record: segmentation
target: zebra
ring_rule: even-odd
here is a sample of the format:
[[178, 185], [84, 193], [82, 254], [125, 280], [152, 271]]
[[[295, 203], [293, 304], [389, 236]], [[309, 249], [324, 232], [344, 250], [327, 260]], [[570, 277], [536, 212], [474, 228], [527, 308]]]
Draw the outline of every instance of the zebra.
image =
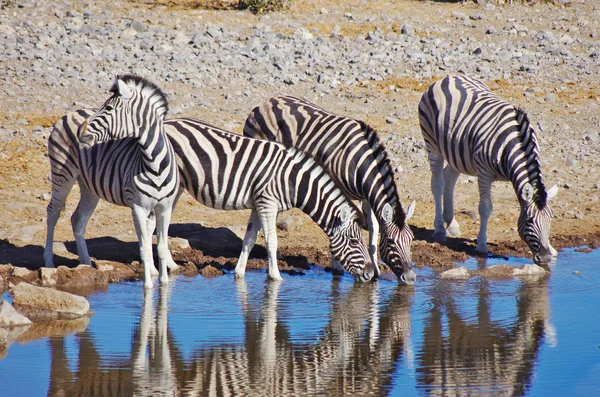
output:
[[282, 143], [287, 147], [294, 147], [303, 151], [325, 164], [331, 174], [341, 185], [345, 193], [353, 199], [361, 201], [363, 211], [366, 217], [369, 234], [369, 250], [372, 262], [376, 264], [376, 276], [379, 276], [377, 249], [378, 245], [383, 262], [389, 265], [400, 281], [411, 285], [417, 279], [412, 267], [410, 246], [414, 236], [406, 221], [412, 216], [415, 206], [414, 200], [405, 212], [402, 207], [394, 178], [394, 174], [388, 155], [375, 130], [360, 120], [333, 114], [305, 100], [291, 96], [277, 96], [263, 102], [252, 110], [245, 123], [243, 135]]
[[167, 243], [167, 234], [171, 216], [172, 207], [179, 189], [180, 181], [174, 151], [164, 132], [163, 120], [168, 110], [167, 97], [155, 84], [140, 76], [126, 74], [117, 76], [111, 89], [112, 95], [97, 112], [82, 110], [68, 114], [57, 122], [49, 138], [48, 151], [51, 165], [52, 183], [52, 197], [47, 209], [47, 236], [44, 254], [45, 267], [54, 267], [53, 258], [54, 229], [71, 188], [77, 179], [82, 194], [77, 208], [71, 220], [81, 264], [91, 264], [85, 238], [86, 226], [100, 198], [111, 203], [131, 208], [140, 248], [140, 254], [144, 269], [144, 288], [152, 288], [153, 284], [151, 277], [158, 273], [153, 264], [151, 235], [147, 230], [147, 223], [150, 212], [156, 217], [157, 229], [157, 249], [160, 266], [160, 283], [168, 283], [167, 268], [178, 268], [170, 254]]
[[[288, 149], [276, 143], [256, 140], [222, 130], [196, 120], [188, 119], [171, 119], [164, 121], [164, 128], [170, 144], [174, 146], [181, 177], [181, 185], [197, 200], [207, 206], [219, 209], [234, 209], [253, 208], [241, 252], [235, 270], [236, 277], [243, 277], [250, 252], [262, 225], [264, 229], [269, 255], [269, 278], [281, 280], [276, 259], [277, 238], [275, 230], [276, 213], [294, 207], [300, 208], [321, 226], [330, 239], [330, 247], [334, 263], [339, 263], [360, 281], [369, 281], [374, 272], [359, 226], [364, 220], [358, 210], [320, 165], [299, 151]], [[62, 198], [61, 208], [79, 172], [77, 160], [77, 138], [75, 132], [81, 123], [93, 114], [92, 110], [82, 109], [64, 116], [57, 124], [60, 128], [53, 131], [49, 145], [57, 154], [51, 156], [53, 191], [52, 207], [57, 208], [59, 204], [53, 205], [55, 195]], [[49, 216], [49, 242], [46, 246], [51, 255], [52, 239]], [[146, 229], [153, 231], [153, 219], [151, 215]]]
[[277, 265], [277, 250], [276, 217], [279, 212], [298, 207], [319, 225], [329, 238], [332, 261], [340, 265], [354, 276], [356, 281], [369, 281], [374, 275], [376, 266], [371, 261], [362, 235], [361, 224], [365, 223], [361, 213], [327, 172], [319, 163], [301, 151], [272, 142], [250, 138], [226, 131], [197, 120], [185, 118], [169, 120], [165, 125], [165, 130], [174, 148], [181, 175], [181, 184], [198, 202], [213, 208], [227, 210], [252, 209], [241, 251], [235, 270], [236, 277], [243, 277], [250, 252], [254, 245], [259, 229], [263, 229], [269, 260], [269, 279], [282, 280]]
[[435, 201], [434, 240], [445, 241], [447, 234], [460, 235], [460, 228], [454, 216], [453, 191], [460, 173], [477, 176], [480, 199], [479, 206], [480, 228], [477, 240], [476, 252], [488, 253], [486, 229], [492, 211], [491, 190], [492, 183], [497, 180], [511, 181], [520, 204], [520, 215], [518, 221], [518, 231], [521, 238], [530, 247], [535, 264], [547, 264], [556, 254], [556, 250], [550, 245], [549, 240], [552, 212], [548, 202], [559, 191], [556, 185], [546, 191], [542, 178], [539, 149], [535, 132], [525, 111], [495, 96], [484, 83], [476, 79], [463, 76], [448, 76], [430, 86], [423, 95], [419, 104], [419, 121], [429, 158], [431, 173], [431, 188]]

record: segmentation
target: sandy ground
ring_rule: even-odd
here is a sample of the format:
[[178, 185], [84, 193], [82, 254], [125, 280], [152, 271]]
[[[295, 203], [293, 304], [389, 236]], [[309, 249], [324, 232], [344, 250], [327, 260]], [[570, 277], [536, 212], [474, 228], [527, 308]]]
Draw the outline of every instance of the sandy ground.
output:
[[[548, 186], [558, 183], [562, 188], [553, 205], [555, 216], [552, 225], [551, 243], [558, 249], [583, 245], [597, 247], [600, 240], [600, 217], [598, 164], [597, 151], [592, 151], [570, 162], [571, 151], [583, 145], [590, 131], [596, 132], [593, 139], [598, 139], [598, 106], [592, 106], [600, 96], [596, 74], [587, 79], [568, 83], [555, 102], [545, 102], [537, 91], [532, 97], [524, 97], [525, 90], [533, 85], [544, 91], [543, 80], [496, 81], [497, 94], [527, 109], [532, 120], [542, 120], [556, 136], [540, 138], [545, 180]], [[45, 237], [45, 216], [51, 190], [49, 161], [46, 155], [46, 145], [51, 125], [69, 109], [58, 108], [50, 114], [36, 109], [36, 98], [32, 98], [27, 114], [13, 114], [11, 104], [15, 97], [0, 101], [0, 121], [15, 132], [0, 136], [0, 263], [37, 268], [43, 265], [42, 253]], [[429, 169], [424, 165], [405, 173], [397, 173], [396, 178], [403, 204], [418, 201], [415, 215], [409, 222], [414, 232], [413, 259], [417, 267], [428, 266], [446, 268], [472, 256], [479, 224], [477, 213], [478, 198], [476, 184], [468, 178], [459, 179], [456, 195], [457, 219], [461, 225], [462, 237], [448, 239], [446, 245], [431, 242], [433, 223], [433, 201], [429, 188]], [[176, 239], [173, 245], [174, 256], [179, 263], [212, 264], [226, 268], [234, 267], [250, 211], [222, 212], [203, 207], [185, 193], [174, 212], [170, 235], [188, 240], [189, 248]], [[407, 79], [393, 82], [401, 89], [397, 92], [370, 87], [355, 87], [319, 98], [305, 86], [295, 85], [293, 94], [305, 97], [341, 114], [355, 114], [379, 129], [384, 142], [398, 136], [419, 135], [416, 108], [421, 94], [432, 79]], [[89, 224], [87, 235], [91, 255], [97, 259], [129, 263], [136, 260], [137, 242], [129, 210], [101, 201]], [[288, 230], [278, 230], [280, 247], [287, 260], [279, 262], [283, 270], [300, 269], [308, 263], [328, 264], [327, 237], [304, 213], [294, 210], [282, 215], [288, 219]], [[516, 228], [519, 208], [511, 185], [497, 182], [493, 191], [495, 207], [488, 230], [489, 245], [495, 256], [530, 256], [530, 252], [519, 238]], [[233, 113], [223, 98], [228, 87], [205, 93], [218, 104], [211, 110], [186, 109], [184, 114], [239, 132], [250, 109], [260, 101], [280, 92], [279, 88], [265, 89], [262, 97], [250, 98]], [[75, 186], [56, 230], [55, 264], [78, 265], [69, 219], [77, 204], [79, 190]], [[295, 5], [291, 13], [308, 26], [316, 24], [310, 16], [322, 7], [352, 7], [352, 13], [359, 14], [363, 8], [376, 6], [378, 2], [349, 2], [347, 6], [328, 1], [310, 1]], [[212, 10], [202, 14], [205, 21], [212, 19], [221, 23], [256, 23], [257, 17], [230, 11]], [[419, 2], [402, 1], [393, 3], [391, 12], [419, 15], [419, 9], [426, 6]], [[438, 7], [447, 14], [455, 8], [465, 12], [478, 9], [476, 5], [438, 3]], [[384, 120], [395, 109], [405, 109], [405, 115], [395, 125], [387, 125]], [[265, 258], [264, 241], [260, 237], [252, 257]], [[184, 98], [185, 87], [178, 87], [177, 96], [169, 98], [175, 103]], [[166, 10], [176, 15], [186, 12], [186, 7], [180, 5]], [[48, 87], [34, 87], [43, 96], [53, 95]], [[265, 261], [254, 261], [249, 266], [262, 267]], [[370, 99], [369, 106], [363, 105], [366, 97]], [[320, 29], [328, 29], [324, 21]], [[141, 2], [131, 7], [145, 6]]]

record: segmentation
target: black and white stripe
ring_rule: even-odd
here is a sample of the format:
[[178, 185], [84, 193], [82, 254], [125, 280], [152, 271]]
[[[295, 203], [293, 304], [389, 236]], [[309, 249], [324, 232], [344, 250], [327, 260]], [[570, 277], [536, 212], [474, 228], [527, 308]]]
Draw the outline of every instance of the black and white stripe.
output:
[[380, 251], [382, 260], [389, 265], [400, 280], [408, 284], [414, 283], [416, 277], [412, 267], [411, 252], [410, 247], [413, 235], [406, 221], [414, 212], [414, 201], [405, 213], [401, 204], [394, 179], [394, 175], [386, 152], [375, 131], [363, 122], [355, 119], [332, 114], [302, 99], [289, 96], [278, 96], [270, 99], [253, 109], [246, 121], [244, 135], [283, 143], [287, 147], [294, 147], [307, 153], [325, 165], [330, 173], [340, 184], [347, 195], [362, 202], [362, 208], [365, 214], [370, 235], [369, 248], [372, 261], [377, 264], [377, 246]]
[[[549, 243], [549, 236], [552, 213], [547, 201], [557, 193], [556, 185], [547, 191], [542, 180], [539, 151], [536, 135], [525, 112], [494, 95], [484, 83], [472, 78], [461, 76], [449, 76], [435, 83], [426, 90], [419, 104], [419, 118], [423, 136], [427, 147], [432, 175], [431, 185], [436, 207], [434, 239], [444, 241], [447, 233], [456, 236], [461, 232], [454, 216], [453, 192], [459, 173], [477, 176], [480, 196], [479, 211], [481, 223], [476, 250], [483, 253], [488, 253], [486, 230], [489, 217], [492, 211], [491, 190], [492, 183], [497, 180], [510, 180], [521, 205], [518, 227], [519, 234], [532, 251], [535, 263], [541, 264], [548, 263], [556, 252]], [[444, 160], [448, 164], [444, 169]]]
[[[271, 255], [278, 245], [275, 230], [275, 219], [278, 212], [294, 207], [300, 208], [319, 224], [329, 237], [332, 256], [357, 279], [366, 281], [371, 278], [374, 272], [360, 229], [361, 214], [321, 166], [307, 156], [295, 150], [287, 150], [279, 144], [251, 139], [215, 128], [199, 121], [188, 119], [173, 119], [164, 121], [165, 131], [176, 151], [176, 157], [180, 167], [181, 183], [199, 202], [211, 207], [221, 209], [235, 209], [254, 208], [249, 224], [242, 251], [236, 269], [236, 275], [243, 276], [248, 257], [260, 228], [266, 225], [265, 234], [269, 251], [270, 277], [280, 279], [275, 254]], [[53, 185], [53, 199], [49, 207], [49, 214], [59, 211], [80, 172], [79, 168], [76, 129], [93, 113], [87, 109], [65, 115], [57, 124], [49, 142]], [[113, 146], [128, 140], [110, 141]], [[51, 245], [51, 229], [49, 223], [49, 240]]]
[[157, 86], [145, 79], [134, 75], [117, 76], [112, 90], [113, 94], [96, 113], [82, 110], [68, 114], [56, 123], [49, 139], [48, 150], [52, 172], [52, 198], [47, 210], [47, 223], [48, 229], [44, 259], [47, 267], [53, 267], [53, 243], [55, 226], [66, 199], [75, 181], [78, 180], [81, 191], [81, 197], [78, 207], [71, 219], [81, 263], [91, 264], [85, 240], [86, 225], [100, 198], [115, 204], [130, 207], [140, 245], [140, 254], [145, 270], [144, 284], [146, 288], [152, 287], [151, 276], [157, 273], [153, 263], [151, 234], [147, 229], [147, 220], [151, 213], [156, 216], [158, 244], [157, 248], [160, 266], [160, 282], [168, 282], [166, 268], [177, 268], [167, 247], [167, 232], [173, 204], [179, 188], [179, 177], [173, 149], [164, 132], [163, 122], [168, 106], [165, 95]]
[[269, 276], [273, 279], [281, 279], [277, 265], [277, 252], [276, 217], [278, 213], [296, 207], [306, 213], [320, 226], [330, 239], [330, 248], [332, 256], [359, 281], [369, 281], [374, 273], [374, 266], [370, 261], [359, 223], [361, 214], [325, 170], [310, 157], [294, 149], [287, 149], [282, 145], [272, 142], [248, 138], [219, 129], [202, 122], [190, 119], [178, 119], [165, 122], [165, 129], [175, 149], [181, 174], [182, 184], [199, 202], [214, 208], [229, 210], [249, 208], [253, 209], [235, 272], [238, 277], [243, 277], [248, 256], [255, 242], [258, 231], [263, 227], [269, 258]]

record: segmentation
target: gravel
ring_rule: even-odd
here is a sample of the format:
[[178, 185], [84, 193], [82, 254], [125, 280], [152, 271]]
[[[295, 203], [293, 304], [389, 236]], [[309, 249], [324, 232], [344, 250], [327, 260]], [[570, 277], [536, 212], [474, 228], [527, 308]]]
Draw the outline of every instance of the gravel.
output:
[[[302, 8], [260, 16], [237, 11], [180, 10], [136, 1], [17, 1], [0, 12], [0, 94], [5, 100], [0, 106], [0, 141], [22, 134], [48, 135], [51, 123], [45, 122], [42, 130], [36, 117], [49, 117], [52, 122], [71, 109], [101, 105], [115, 73], [133, 72], [149, 77], [165, 90], [170, 102], [170, 116], [192, 116], [240, 132], [247, 113], [260, 101], [280, 92], [302, 96], [336, 112], [357, 116], [379, 128], [394, 165], [406, 175], [417, 173], [428, 179], [427, 160], [418, 125], [417, 107], [419, 95], [433, 79], [451, 73], [471, 74], [484, 80], [503, 97], [529, 110], [531, 119], [543, 133], [539, 138], [551, 181], [571, 182], [575, 190], [581, 187], [579, 171], [571, 175], [564, 165], [581, 170], [592, 168], [600, 148], [600, 122], [597, 77], [600, 73], [600, 6], [574, 0], [565, 7], [545, 3], [496, 6], [484, 1], [447, 7], [435, 2], [395, 4], [394, 12], [358, 3], [354, 8], [334, 1], [309, 13]], [[557, 216], [566, 213], [559, 208]]]

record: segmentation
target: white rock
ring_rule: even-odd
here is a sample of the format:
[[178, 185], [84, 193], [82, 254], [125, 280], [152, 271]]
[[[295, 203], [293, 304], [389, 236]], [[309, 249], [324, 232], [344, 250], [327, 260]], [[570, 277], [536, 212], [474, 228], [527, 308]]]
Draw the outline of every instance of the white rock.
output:
[[12, 270], [12, 275], [14, 276], [23, 278], [28, 276], [29, 275], [31, 271], [29, 269], [22, 267], [14, 267]]
[[57, 268], [47, 268], [44, 267], [40, 268], [40, 276], [42, 283], [43, 286], [52, 287], [56, 285], [56, 281], [53, 277], [57, 272]]
[[451, 269], [445, 271], [440, 274], [440, 278], [445, 279], [467, 279], [471, 276], [469, 270], [465, 267], [463, 266]]
[[74, 319], [89, 315], [90, 309], [89, 302], [84, 297], [44, 287], [39, 287], [23, 282], [14, 287], [13, 292], [14, 297], [13, 304], [18, 311], [34, 321], [46, 321], [56, 319]]
[[111, 271], [115, 268], [111, 265], [107, 264], [100, 264], [100, 263], [96, 265], [96, 269], [101, 272], [110, 271]]
[[183, 238], [174, 237], [170, 237], [172, 238], [169, 238], [169, 247], [171, 251], [179, 251], [190, 248], [190, 245], [188, 240]]
[[524, 267], [514, 269], [513, 271], [513, 275], [516, 276], [536, 276], [543, 275], [547, 273], [547, 271], [541, 267], [535, 264], [527, 264], [523, 266]]
[[28, 325], [32, 324], [31, 320], [17, 312], [13, 307], [8, 301], [4, 300], [0, 305], [0, 327], [10, 327], [15, 326]]

